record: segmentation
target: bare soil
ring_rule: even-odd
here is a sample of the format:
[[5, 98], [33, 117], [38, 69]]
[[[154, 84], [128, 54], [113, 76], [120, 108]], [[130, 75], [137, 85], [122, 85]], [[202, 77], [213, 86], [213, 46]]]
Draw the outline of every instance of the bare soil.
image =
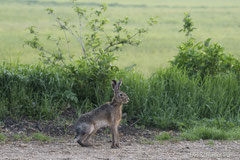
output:
[[110, 149], [111, 143], [106, 140], [100, 142], [98, 141], [101, 145], [95, 147], [87, 148], [82, 147], [77, 144], [72, 142], [72, 139], [67, 138], [60, 142], [45, 143], [39, 142], [31, 142], [27, 143], [19, 142], [10, 142], [0, 145], [0, 159], [7, 160], [24, 160], [28, 159], [37, 160], [46, 160], [50, 159], [63, 160], [97, 160], [101, 159], [106, 160], [121, 160], [119, 159], [127, 160], [131, 159], [132, 160], [176, 160], [184, 159], [185, 160], [196, 160], [200, 159], [205, 160], [240, 160], [240, 141], [213, 141], [214, 145], [209, 145], [207, 141], [202, 141], [190, 142], [186, 141], [174, 142], [158, 142], [154, 141], [152, 144], [140, 143], [139, 141], [133, 140], [129, 137], [125, 142], [121, 142], [121, 148], [117, 149]]
[[[57, 160], [133, 160], [211, 160], [240, 160], [240, 140], [236, 141], [212, 141], [212, 140], [189, 142], [191, 141], [156, 141], [154, 137], [162, 132], [161, 130], [147, 129], [138, 129], [134, 127], [126, 126], [120, 126], [119, 131], [121, 140], [119, 149], [111, 149], [111, 139], [109, 131], [105, 129], [100, 130], [92, 139], [96, 146], [88, 148], [82, 147], [76, 143], [73, 142], [74, 132], [72, 132], [71, 126], [64, 126], [51, 123], [44, 124], [40, 124], [36, 122], [22, 121], [17, 122], [10, 119], [3, 122], [5, 123], [0, 126], [0, 132], [8, 136], [8, 137], [5, 143], [0, 143], [0, 160], [51, 160], [49, 159]], [[16, 141], [12, 138], [14, 134], [23, 134], [29, 136], [33, 133], [40, 131], [47, 135], [54, 137], [52, 142], [33, 141], [25, 142], [21, 140]], [[169, 131], [170, 134], [174, 135], [178, 134], [177, 132]]]

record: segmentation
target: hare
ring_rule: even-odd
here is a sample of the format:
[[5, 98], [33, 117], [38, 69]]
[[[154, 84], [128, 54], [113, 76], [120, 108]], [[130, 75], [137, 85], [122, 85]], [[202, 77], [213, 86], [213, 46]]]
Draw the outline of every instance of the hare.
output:
[[92, 146], [94, 145], [89, 142], [89, 139], [92, 135], [96, 133], [98, 129], [102, 127], [109, 126], [111, 130], [112, 136], [112, 143], [111, 148], [119, 148], [119, 138], [118, 127], [120, 122], [122, 118], [122, 104], [127, 104], [129, 101], [129, 99], [125, 92], [120, 91], [120, 85], [122, 84], [122, 80], [120, 79], [118, 83], [114, 80], [112, 80], [112, 88], [114, 92], [114, 96], [112, 99], [112, 101], [102, 105], [99, 107], [91, 111], [80, 116], [80, 117], [75, 125], [76, 136], [75, 137], [74, 141], [78, 143], [83, 147], [87, 147]]

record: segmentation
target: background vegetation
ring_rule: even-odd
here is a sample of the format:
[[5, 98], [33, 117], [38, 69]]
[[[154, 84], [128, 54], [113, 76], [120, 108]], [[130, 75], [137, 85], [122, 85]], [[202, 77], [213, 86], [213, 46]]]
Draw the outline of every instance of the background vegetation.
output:
[[[150, 15], [159, 16], [159, 24], [153, 27], [153, 31], [146, 35], [140, 47], [122, 46], [126, 44], [134, 44], [130, 39], [115, 38], [114, 42], [123, 44], [113, 52], [109, 50], [102, 51], [102, 41], [94, 37], [91, 42], [97, 42], [97, 50], [79, 58], [78, 53], [81, 47], [71, 39], [71, 53], [75, 54], [74, 64], [62, 59], [54, 54], [50, 54], [50, 60], [44, 56], [42, 46], [46, 46], [54, 53], [54, 45], [47, 41], [39, 42], [35, 37], [46, 36], [53, 31], [52, 23], [55, 19], [47, 19], [43, 10], [50, 6], [56, 7], [56, 15], [70, 17], [73, 13], [69, 3], [64, 1], [20, 1], [13, 1], [3, 2], [2, 9], [15, 10], [14, 15], [3, 16], [4, 32], [0, 31], [3, 46], [0, 54], [3, 61], [0, 65], [0, 120], [9, 117], [43, 120], [62, 118], [73, 119], [75, 115], [80, 115], [111, 99], [112, 93], [110, 85], [111, 79], [123, 78], [123, 85], [122, 90], [128, 94], [131, 100], [122, 110], [127, 114], [127, 122], [131, 124], [136, 123], [136, 125], [166, 129], [184, 130], [183, 138], [191, 140], [192, 134], [199, 133], [198, 138], [212, 137], [211, 133], [216, 131], [216, 135], [226, 128], [231, 131], [219, 135], [216, 139], [222, 139], [232, 131], [235, 136], [231, 139], [236, 139], [239, 129], [234, 129], [240, 125], [240, 99], [239, 60], [233, 56], [228, 55], [226, 50], [218, 43], [211, 43], [210, 37], [223, 43], [237, 56], [238, 46], [233, 38], [237, 38], [237, 20], [233, 21], [228, 17], [233, 17], [238, 11], [238, 1], [235, 6], [222, 0], [215, 4], [211, 2], [201, 5], [202, 1], [193, 3], [187, 0], [182, 3], [178, 1], [152, 1], [147, 4], [143, 1], [123, 2], [110, 3], [110, 12], [105, 14], [114, 21], [127, 15], [135, 19], [126, 23], [130, 26], [128, 30], [142, 34], [146, 30], [136, 29], [144, 25], [142, 19]], [[34, 38], [21, 31], [33, 24], [34, 21], [42, 34], [36, 35], [30, 26], [30, 32], [33, 33]], [[109, 37], [119, 33], [118, 27], [125, 24], [125, 20], [114, 24], [114, 32], [110, 32], [111, 28], [106, 27], [104, 31], [110, 31]], [[26, 47], [21, 48], [24, 42], [34, 49], [38, 49], [43, 60], [37, 62], [36, 50], [32, 50]], [[81, 2], [79, 5], [97, 7], [97, 2]], [[193, 13], [194, 25], [189, 14], [185, 14], [185, 19], [183, 13], [189, 9]], [[116, 62], [116, 53], [120, 53], [120, 48], [124, 49], [124, 53], [120, 55], [119, 60]], [[19, 58], [21, 63], [13, 62], [20, 52]], [[94, 43], [86, 43], [88, 47], [96, 47]], [[64, 116], [70, 110], [73, 117]], [[135, 62], [138, 64], [136, 70], [131, 67]], [[62, 30], [54, 30], [57, 37]], [[144, 9], [138, 17], [132, 16]], [[29, 9], [38, 13], [24, 15], [29, 13]], [[12, 62], [6, 61], [12, 53]], [[20, 11], [17, 15], [22, 17], [15, 18], [16, 10]], [[98, 29], [94, 30], [88, 38], [93, 36]], [[178, 32], [182, 27], [184, 34]], [[231, 16], [227, 16], [226, 12], [230, 12]], [[161, 65], [169, 65], [162, 69]], [[210, 19], [203, 15], [210, 15]], [[2, 11], [2, 14], [11, 13]], [[195, 26], [201, 29], [194, 30]], [[67, 63], [54, 63], [63, 61]], [[170, 30], [175, 33], [170, 34]], [[98, 63], [94, 63], [97, 58]], [[78, 13], [79, 9], [74, 11]], [[184, 23], [181, 22], [184, 17]], [[125, 9], [126, 13], [121, 10]], [[22, 13], [20, 8], [24, 10]], [[171, 63], [167, 62], [171, 59]], [[144, 74], [140, 73], [140, 69]]]
[[[206, 76], [203, 83], [200, 76], [189, 78], [186, 72], [173, 67], [174, 68], [159, 69], [152, 77], [147, 79], [139, 73], [129, 72], [120, 72], [115, 75], [124, 79], [122, 90], [128, 94], [131, 100], [128, 105], [124, 106], [123, 110], [127, 115], [129, 123], [133, 123], [137, 120], [139, 125], [150, 126], [166, 129], [178, 129], [187, 127], [193, 125], [194, 122], [204, 118], [225, 120], [235, 124], [239, 124], [240, 108], [239, 109], [240, 99], [240, 87], [238, 77], [234, 74], [221, 74], [214, 77], [210, 76]], [[1, 101], [1, 108], [0, 112], [1, 118], [8, 116], [21, 118], [26, 117], [36, 119], [54, 119], [71, 108], [79, 115], [110, 99], [112, 92], [110, 86], [106, 84], [104, 89], [97, 85], [83, 84], [77, 82], [83, 81], [83, 76], [76, 80], [68, 77], [64, 71], [59, 68], [49, 68], [39, 65], [28, 66], [8, 64], [2, 64], [0, 73], [1, 81], [0, 85], [1, 91], [0, 95]], [[88, 86], [90, 91], [84, 94], [85, 86]], [[78, 85], [84, 90], [75, 86]]]
[[[147, 0], [133, 0], [129, 1], [125, 0], [120, 1], [116, 0], [103, 0], [100, 2], [96, 0], [87, 1], [81, 0], [80, 5], [84, 7], [95, 7], [102, 2], [108, 3], [109, 7], [106, 16], [113, 20], [128, 16], [131, 20], [128, 25], [129, 29], [133, 29], [137, 26], [141, 26], [145, 24], [145, 20], [152, 16], [159, 16], [158, 20], [159, 22], [150, 32], [142, 37], [142, 44], [138, 47], [126, 46], [123, 52], [119, 53], [119, 60], [115, 62], [120, 68], [124, 68], [136, 64], [136, 70], [141, 72], [145, 75], [149, 76], [161, 66], [165, 67], [169, 65], [168, 61], [173, 59], [178, 50], [177, 47], [184, 39], [183, 34], [179, 34], [178, 32], [182, 24], [183, 13], [190, 12], [198, 29], [194, 32], [194, 36], [201, 41], [211, 37], [213, 42], [218, 42], [225, 47], [226, 53], [230, 53], [239, 58], [240, 45], [238, 45], [240, 32], [239, 27], [240, 21], [239, 17], [240, 11], [240, 1], [232, 0], [203, 0], [199, 1], [195, 0]], [[42, 34], [47, 34], [52, 33], [55, 29], [53, 18], [48, 16], [44, 10], [49, 7], [53, 8], [57, 14], [66, 17], [75, 17], [71, 7], [69, 0], [22, 0], [0, 0], [0, 19], [1, 23], [0, 30], [0, 61], [9, 60], [14, 61], [19, 58], [21, 63], [25, 63], [32, 64], [37, 62], [38, 58], [34, 50], [27, 47], [22, 47], [23, 41], [29, 36], [25, 28], [33, 25], [38, 27]], [[72, 53], [78, 56], [79, 45], [77, 43], [71, 47]], [[54, 33], [59, 35], [63, 32], [59, 31]]]

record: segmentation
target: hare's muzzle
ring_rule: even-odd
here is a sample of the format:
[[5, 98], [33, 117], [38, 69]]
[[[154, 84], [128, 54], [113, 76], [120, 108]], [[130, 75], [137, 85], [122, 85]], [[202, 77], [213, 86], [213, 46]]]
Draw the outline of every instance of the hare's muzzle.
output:
[[126, 102], [127, 104], [130, 100], [128, 97], [126, 100]]

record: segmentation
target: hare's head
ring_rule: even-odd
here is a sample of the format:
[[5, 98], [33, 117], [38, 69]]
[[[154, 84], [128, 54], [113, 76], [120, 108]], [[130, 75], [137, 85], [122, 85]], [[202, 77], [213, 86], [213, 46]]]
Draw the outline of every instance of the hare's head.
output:
[[129, 101], [130, 100], [126, 93], [125, 93], [121, 91], [120, 92], [120, 87], [122, 83], [122, 82], [121, 78], [119, 82], [117, 82], [114, 80], [112, 80], [112, 88], [114, 92], [114, 98], [117, 102], [125, 104], [127, 104]]

